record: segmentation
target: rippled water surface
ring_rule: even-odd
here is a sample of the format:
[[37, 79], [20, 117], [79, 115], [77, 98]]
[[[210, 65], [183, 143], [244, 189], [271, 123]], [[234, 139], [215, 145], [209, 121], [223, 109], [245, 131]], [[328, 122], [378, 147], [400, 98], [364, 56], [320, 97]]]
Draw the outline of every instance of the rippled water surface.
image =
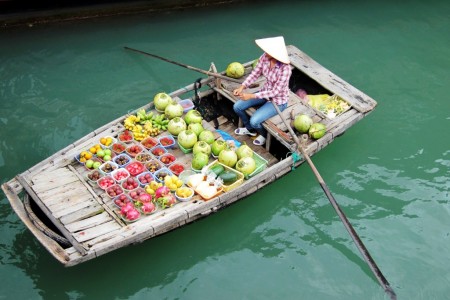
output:
[[[376, 100], [379, 104], [374, 112], [313, 158], [320, 172], [382, 271], [401, 299], [447, 299], [450, 292], [450, 195], [449, 89], [450, 9], [449, 1], [403, 1], [400, 5], [387, 1], [298, 1], [260, 2], [149, 15], [121, 17], [0, 30], [0, 175], [3, 183], [103, 124], [151, 100], [157, 92], [174, 90], [194, 81], [200, 74], [123, 50], [123, 46], [135, 47], [204, 69], [213, 61], [222, 70], [231, 61], [248, 61], [261, 54], [253, 39], [284, 34], [287, 43], [296, 45], [320, 63]], [[5, 299], [387, 299], [306, 164], [248, 198], [205, 219], [139, 245], [125, 248], [72, 268], [62, 268], [33, 237], [12, 211], [3, 193], [0, 197], [0, 275], [2, 279], [0, 298]]]

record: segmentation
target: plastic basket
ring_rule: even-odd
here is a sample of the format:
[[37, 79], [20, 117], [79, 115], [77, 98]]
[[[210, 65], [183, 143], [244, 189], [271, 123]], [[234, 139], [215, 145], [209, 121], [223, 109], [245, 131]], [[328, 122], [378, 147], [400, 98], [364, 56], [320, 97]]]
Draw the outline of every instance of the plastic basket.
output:
[[[105, 175], [109, 175], [110, 173], [118, 168], [118, 165], [112, 161], [106, 161], [108, 162], [104, 162], [99, 168], [99, 171]], [[111, 169], [107, 170], [109, 164], [110, 167], [109, 168]]]
[[194, 108], [194, 103], [189, 99], [186, 99], [182, 100], [178, 102], [183, 108], [183, 112], [186, 113], [190, 110]]
[[126, 147], [128, 147], [123, 143], [121, 142], [117, 142], [115, 143], [111, 146], [111, 150], [116, 154], [117, 154], [117, 155], [122, 153], [125, 152]]
[[182, 163], [174, 162], [169, 167], [169, 168], [172, 172], [173, 173], [178, 176], [182, 173], [185, 169], [184, 165], [180, 164]]
[[123, 193], [117, 196], [113, 199], [113, 203], [119, 208], [121, 208], [124, 204], [132, 202], [132, 200], [127, 194]]
[[[133, 158], [135, 157], [145, 149], [141, 144], [133, 143], [131, 144], [129, 144], [125, 151], [126, 151], [126, 154]], [[139, 150], [139, 152], [131, 152], [132, 147]]]
[[[154, 173], [154, 177], [156, 180], [156, 181], [160, 182], [164, 182], [164, 180], [162, 180], [159, 178], [162, 174], [166, 173], [164, 174], [171, 176], [174, 174], [167, 168], [162, 168], [160, 169]], [[163, 177], [165, 177], [164, 175]]]
[[106, 149], [111, 149], [112, 145], [118, 141], [117, 139], [111, 136], [106, 136], [103, 138], [110, 139], [111, 139], [111, 143], [108, 145], [102, 144], [100, 141], [100, 144], [101, 148]]
[[259, 173], [265, 169], [267, 167], [268, 161], [255, 152], [253, 154], [253, 159], [254, 159], [256, 164], [256, 168], [252, 173], [248, 175], [244, 175], [244, 179], [248, 179]]
[[163, 165], [159, 160], [155, 158], [150, 161], [146, 162], [145, 165], [146, 168], [149, 172], [154, 173], [163, 167]]
[[[108, 187], [105, 191], [106, 195], [111, 199], [113, 199], [120, 195], [124, 193], [124, 190], [119, 184], [115, 184], [115, 185]], [[115, 190], [115, 192], [112, 196], [110, 193], [111, 193], [111, 190]]]
[[[137, 176], [138, 181], [141, 187], [144, 187], [150, 183], [150, 181], [154, 180], [154, 177], [152, 173], [150, 172], [144, 172]], [[150, 178], [148, 182], [146, 182], [144, 181], [145, 177], [147, 177], [150, 176]]]
[[128, 164], [132, 162], [132, 158], [128, 155], [124, 153], [122, 153], [113, 158], [113, 162], [117, 164], [120, 167], [118, 168], [123, 168], [127, 166]]
[[150, 161], [155, 158], [152, 154], [146, 151], [143, 151], [136, 155], [134, 159], [137, 161], [141, 162], [145, 164], [146, 162]]
[[[91, 171], [90, 171], [86, 174], [86, 178], [88, 182], [93, 183], [97, 183], [98, 180], [104, 176], [99, 170], [95, 169]], [[91, 179], [92, 175], [93, 174], [95, 173], [98, 177], [98, 179], [94, 180], [96, 179]]]
[[[174, 148], [175, 144], [175, 140], [173, 136], [169, 135], [165, 135], [158, 138], [158, 141], [161, 146], [167, 149], [169, 149]], [[163, 140], [169, 142], [167, 145], [163, 145], [162, 139]]]
[[186, 149], [180, 145], [178, 141], [177, 142], [177, 143], [182, 152], [185, 154], [191, 153], [193, 150], [193, 148], [187, 149]]
[[153, 156], [154, 155], [155, 157], [159, 157], [164, 154], [168, 152], [169, 151], [165, 150], [167, 149], [159, 145], [157, 146], [156, 146], [149, 150]]
[[154, 147], [158, 145], [159, 145], [158, 139], [153, 137], [148, 137], [146, 138], [140, 142], [142, 146], [148, 150], [149, 150]]
[[240, 172], [223, 164], [216, 160], [207, 166], [208, 169], [218, 164], [222, 166], [225, 170], [233, 172], [238, 176], [238, 179], [233, 183], [229, 185], [223, 184], [222, 185], [224, 191], [227, 192], [232, 190], [239, 186], [243, 183], [244, 177], [243, 173]]
[[[126, 180], [130, 177], [128, 170], [121, 168], [119, 168], [111, 172], [110, 177], [111, 175], [116, 182], [117, 183], [121, 183]], [[117, 178], [117, 177], [119, 173], [126, 175], [124, 178], [120, 179]]]
[[177, 160], [175, 155], [174, 155], [170, 153], [165, 153], [159, 157], [159, 161], [164, 164], [164, 166], [168, 167], [169, 166], [175, 162]]
[[[133, 133], [131, 131], [127, 130], [124, 131], [119, 133], [117, 139], [118, 141], [123, 143], [128, 144], [132, 143], [134, 139], [133, 137]], [[129, 136], [128, 139], [125, 139], [125, 136]], [[127, 131], [127, 134], [125, 134], [125, 131]]]
[[125, 167], [129, 172], [131, 176], [136, 176], [142, 173], [143, 172], [145, 172], [146, 168], [141, 162], [135, 161], [133, 161]]

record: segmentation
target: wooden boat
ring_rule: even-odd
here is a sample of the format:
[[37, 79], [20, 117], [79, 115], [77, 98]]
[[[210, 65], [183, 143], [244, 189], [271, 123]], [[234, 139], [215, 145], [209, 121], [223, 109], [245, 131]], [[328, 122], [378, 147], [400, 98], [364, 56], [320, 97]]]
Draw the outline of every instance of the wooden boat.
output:
[[[87, 169], [75, 159], [80, 152], [97, 143], [101, 137], [109, 136], [116, 137], [124, 130], [123, 122], [129, 113], [101, 127], [61, 150], [2, 185], [3, 189], [13, 209], [27, 227], [48, 251], [60, 262], [66, 266], [73, 266], [125, 246], [141, 242], [202, 218], [246, 197], [291, 171], [293, 166], [298, 166], [304, 162], [293, 139], [279, 115], [275, 116], [263, 123], [269, 134], [265, 147], [252, 145], [250, 137], [235, 136], [234, 131], [239, 122], [232, 111], [232, 105], [235, 100], [230, 92], [239, 84], [209, 77], [169, 94], [175, 99], [194, 99], [196, 95], [195, 91], [201, 82], [202, 87], [198, 93], [201, 99], [200, 105], [213, 103], [215, 117], [203, 120], [203, 125], [215, 133], [216, 137], [221, 137], [225, 133], [239, 142], [246, 142], [266, 162], [258, 174], [241, 181], [231, 188], [206, 201], [199, 195], [195, 195], [190, 201], [178, 203], [168, 209], [161, 209], [150, 215], [143, 216], [137, 221], [128, 223], [121, 218], [113, 201], [97, 184], [86, 181]], [[288, 108], [283, 111], [283, 117], [292, 122], [295, 115], [302, 113], [308, 114], [315, 121], [326, 125], [327, 133], [319, 139], [302, 139], [303, 149], [311, 156], [319, 151], [372, 111], [377, 104], [374, 100], [325, 68], [294, 46], [287, 46], [293, 71], [290, 83], [291, 91]], [[349, 105], [340, 114], [332, 116], [312, 107], [295, 93], [300, 87], [310, 95], [334, 94]], [[183, 152], [177, 147], [170, 150], [186, 169], [190, 168], [191, 154]], [[154, 110], [153, 102], [141, 107], [147, 111]], [[251, 62], [244, 64], [247, 74], [251, 71]], [[262, 77], [252, 89], [256, 90], [263, 81]]]

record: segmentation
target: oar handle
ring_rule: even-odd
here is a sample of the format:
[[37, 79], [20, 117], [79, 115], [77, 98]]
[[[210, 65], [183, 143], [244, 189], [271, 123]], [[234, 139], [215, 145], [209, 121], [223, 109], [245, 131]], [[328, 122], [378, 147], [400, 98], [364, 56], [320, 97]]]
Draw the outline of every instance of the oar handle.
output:
[[396, 295], [389, 283], [380, 270], [362, 241], [338, 204], [322, 177], [307, 153], [304, 149], [296, 134], [294, 132], [292, 128], [285, 119], [277, 104], [273, 102], [272, 103], [283, 122], [292, 136], [298, 148], [311, 168], [319, 183], [342, 222], [357, 246], [358, 249], [362, 255], [380, 284], [392, 300], [396, 299]]
[[168, 59], [161, 56], [136, 49], [125, 46], [124, 49], [132, 51], [139, 53], [159, 59], [185, 68], [204, 74], [215, 77], [225, 80], [241, 84], [242, 82], [243, 81], [233, 78], [229, 77], [216, 73], [204, 70], [191, 66]]

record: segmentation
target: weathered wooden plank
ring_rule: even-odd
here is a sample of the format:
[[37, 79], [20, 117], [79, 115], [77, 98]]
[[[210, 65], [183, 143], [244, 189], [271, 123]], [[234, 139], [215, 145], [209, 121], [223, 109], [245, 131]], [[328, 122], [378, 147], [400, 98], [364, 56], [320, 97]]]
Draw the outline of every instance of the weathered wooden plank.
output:
[[58, 203], [62, 198], [69, 198], [77, 195], [83, 191], [84, 190], [80, 188], [80, 185], [72, 184], [68, 184], [60, 187], [61, 188], [57, 188], [47, 191], [38, 194], [42, 201], [48, 206], [50, 206], [54, 204], [54, 203]]
[[105, 223], [112, 220], [111, 216], [106, 212], [103, 212], [103, 213], [96, 215], [86, 219], [74, 222], [70, 224], [67, 224], [66, 227], [71, 233], [97, 226], [103, 223]]
[[88, 241], [87, 240], [87, 245], [91, 248], [95, 250], [97, 244], [102, 243], [109, 240], [114, 238], [118, 238], [121, 239], [120, 232], [122, 231], [122, 227], [119, 227], [118, 229], [111, 231], [105, 234], [99, 236]]
[[60, 218], [64, 216], [69, 215], [84, 208], [89, 207], [91, 206], [96, 207], [100, 210], [105, 210], [92, 198], [90, 198], [71, 206], [67, 206], [64, 210], [64, 208], [60, 209], [57, 211], [52, 211], [53, 216], [56, 218]]
[[50, 180], [46, 183], [37, 184], [32, 186], [33, 190], [39, 193], [59, 188], [62, 185], [70, 184], [79, 181], [79, 179], [75, 176], [68, 176], [66, 177], [61, 177], [54, 179]]
[[21, 192], [23, 191], [23, 187], [20, 184], [16, 179], [17, 178], [12, 178], [12, 179], [5, 183], [9, 190], [13, 192], [13, 193], [17, 195]]
[[79, 210], [75, 212], [61, 217], [60, 220], [62, 224], [67, 224], [87, 218], [103, 212], [104, 212], [104, 208], [98, 205], [91, 205]]
[[80, 242], [84, 242], [92, 239], [107, 233], [118, 229], [122, 227], [113, 220], [110, 221], [105, 223], [103, 223], [97, 226], [93, 227], [74, 233], [74, 236], [76, 240]]
[[89, 201], [94, 201], [89, 193], [84, 195], [79, 195], [69, 198], [62, 199], [58, 203], [54, 203], [52, 206], [48, 206], [49, 210], [56, 216], [61, 216], [71, 212], [82, 208], [88, 205], [90, 205]]
[[362, 114], [358, 113], [351, 116], [347, 119], [345, 123], [339, 124], [337, 124], [332, 132], [334, 138], [338, 137], [357, 122], [361, 120], [364, 116]]
[[34, 174], [33, 179], [32, 177], [31, 181], [34, 185], [38, 185], [44, 183], [44, 184], [51, 180], [57, 179], [61, 177], [66, 177], [64, 176], [70, 175], [70, 171], [69, 174], [66, 168], [60, 168], [50, 173], [46, 172]]

